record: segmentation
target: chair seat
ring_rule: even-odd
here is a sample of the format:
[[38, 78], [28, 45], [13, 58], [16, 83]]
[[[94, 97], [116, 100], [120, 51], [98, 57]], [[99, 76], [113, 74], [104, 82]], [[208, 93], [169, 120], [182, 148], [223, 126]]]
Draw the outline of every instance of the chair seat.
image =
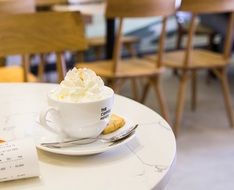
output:
[[150, 62], [149, 61], [135, 58], [134, 59], [130, 59], [122, 60], [119, 62], [119, 68], [117, 72], [113, 73], [111, 69], [112, 64], [112, 60], [103, 61], [99, 61], [88, 63], [78, 63], [75, 67], [82, 68], [88, 68], [94, 70], [99, 76], [107, 78], [124, 78], [135, 77], [148, 76], [152, 76], [157, 74], [162, 70], [157, 68], [156, 69], [155, 65]]
[[[184, 65], [185, 52], [182, 50], [178, 50], [180, 51], [176, 51], [165, 53], [163, 57], [163, 62], [164, 66], [173, 68], [182, 69], [202, 69], [218, 67], [222, 67], [228, 64], [229, 60], [225, 60], [221, 54], [216, 53], [206, 50], [193, 50], [191, 53], [191, 58], [190, 63], [187, 68]], [[153, 56], [146, 56], [146, 59], [153, 61], [155, 61], [157, 57]]]
[[[88, 45], [93, 47], [96, 46], [104, 46], [105, 44], [105, 40], [107, 40], [103, 37], [92, 37], [94, 38], [89, 38], [88, 41]], [[134, 36], [124, 36], [122, 37], [122, 41], [124, 44], [131, 43], [137, 43], [139, 40], [140, 39]]]
[[[10, 66], [12, 67], [0, 67], [0, 82], [24, 82], [23, 75], [23, 69], [20, 67], [14, 66]], [[35, 82], [37, 81], [36, 77], [32, 74], [29, 74], [28, 78], [29, 80], [29, 82]]]

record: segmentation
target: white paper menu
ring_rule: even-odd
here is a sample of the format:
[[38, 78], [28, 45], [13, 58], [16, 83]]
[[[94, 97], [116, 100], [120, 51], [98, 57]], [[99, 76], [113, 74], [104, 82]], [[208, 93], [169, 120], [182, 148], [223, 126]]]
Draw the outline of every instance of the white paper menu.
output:
[[18, 179], [39, 176], [39, 170], [38, 159], [36, 149], [34, 142], [31, 138], [23, 138], [25, 139], [16, 140], [0, 143], [0, 182], [5, 181]]

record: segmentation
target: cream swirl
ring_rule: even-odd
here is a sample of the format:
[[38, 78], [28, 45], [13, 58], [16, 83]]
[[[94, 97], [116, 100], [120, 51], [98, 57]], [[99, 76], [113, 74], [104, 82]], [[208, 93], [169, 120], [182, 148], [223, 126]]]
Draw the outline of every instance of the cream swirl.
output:
[[52, 97], [58, 100], [69, 102], [73, 102], [78, 103], [83, 102], [87, 102], [99, 100], [107, 96], [104, 92], [104, 83], [101, 77], [97, 76], [95, 72], [89, 69], [85, 68], [80, 69], [74, 68], [73, 69], [68, 71], [65, 77], [65, 79], [61, 82], [59, 87], [52, 92]]

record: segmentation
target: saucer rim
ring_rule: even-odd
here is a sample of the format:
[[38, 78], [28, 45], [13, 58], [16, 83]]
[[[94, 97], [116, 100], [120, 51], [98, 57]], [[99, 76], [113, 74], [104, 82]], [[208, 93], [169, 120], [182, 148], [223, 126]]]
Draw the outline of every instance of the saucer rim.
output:
[[44, 151], [53, 153], [58, 154], [64, 155], [79, 156], [92, 155], [102, 153], [116, 148], [122, 145], [123, 145], [131, 140], [135, 137], [135, 134], [132, 135], [121, 142], [113, 145], [110, 144], [112, 143], [105, 143], [107, 144], [106, 147], [95, 149], [97, 150], [88, 150], [90, 149], [84, 150], [80, 150], [70, 149], [66, 151], [65, 152], [65, 148], [51, 148], [44, 146], [43, 146], [39, 144], [36, 145], [37, 148]]
[[[111, 145], [111, 143], [101, 143], [106, 146], [102, 147], [97, 147], [97, 149], [91, 148], [92, 149], [87, 149], [77, 150], [77, 146], [62, 148], [55, 148], [43, 146], [42, 147], [41, 143], [44, 143], [40, 141], [36, 143], [36, 147], [41, 150], [57, 154], [65, 155], [78, 156], [91, 155], [105, 152], [116, 148], [128, 142], [133, 139], [136, 135], [137, 134], [133, 134], [119, 143], [118, 143]], [[127, 128], [135, 124], [134, 123], [132, 120], [125, 118], [127, 117], [120, 116], [123, 117], [125, 119], [126, 123], [125, 125], [113, 133], [115, 133], [116, 133], [122, 129], [122, 130], [127, 127]], [[110, 134], [103, 135], [103, 136], [107, 136], [112, 134], [112, 133]], [[94, 143], [89, 143], [91, 144], [95, 144], [97, 141], [92, 142]], [[89, 145], [87, 144], [86, 144], [84, 145]], [[79, 144], [78, 146], [80, 146]]]

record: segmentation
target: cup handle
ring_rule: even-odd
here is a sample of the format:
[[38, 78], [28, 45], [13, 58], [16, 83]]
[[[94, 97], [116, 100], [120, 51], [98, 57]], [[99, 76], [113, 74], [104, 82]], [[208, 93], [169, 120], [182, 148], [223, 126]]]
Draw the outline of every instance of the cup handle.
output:
[[47, 107], [41, 111], [40, 115], [40, 119], [39, 119], [42, 126], [44, 127], [51, 132], [56, 134], [60, 134], [61, 132], [58, 128], [50, 126], [47, 121], [47, 119], [46, 119], [49, 112], [55, 112], [57, 115], [59, 112], [56, 108], [52, 107]]

